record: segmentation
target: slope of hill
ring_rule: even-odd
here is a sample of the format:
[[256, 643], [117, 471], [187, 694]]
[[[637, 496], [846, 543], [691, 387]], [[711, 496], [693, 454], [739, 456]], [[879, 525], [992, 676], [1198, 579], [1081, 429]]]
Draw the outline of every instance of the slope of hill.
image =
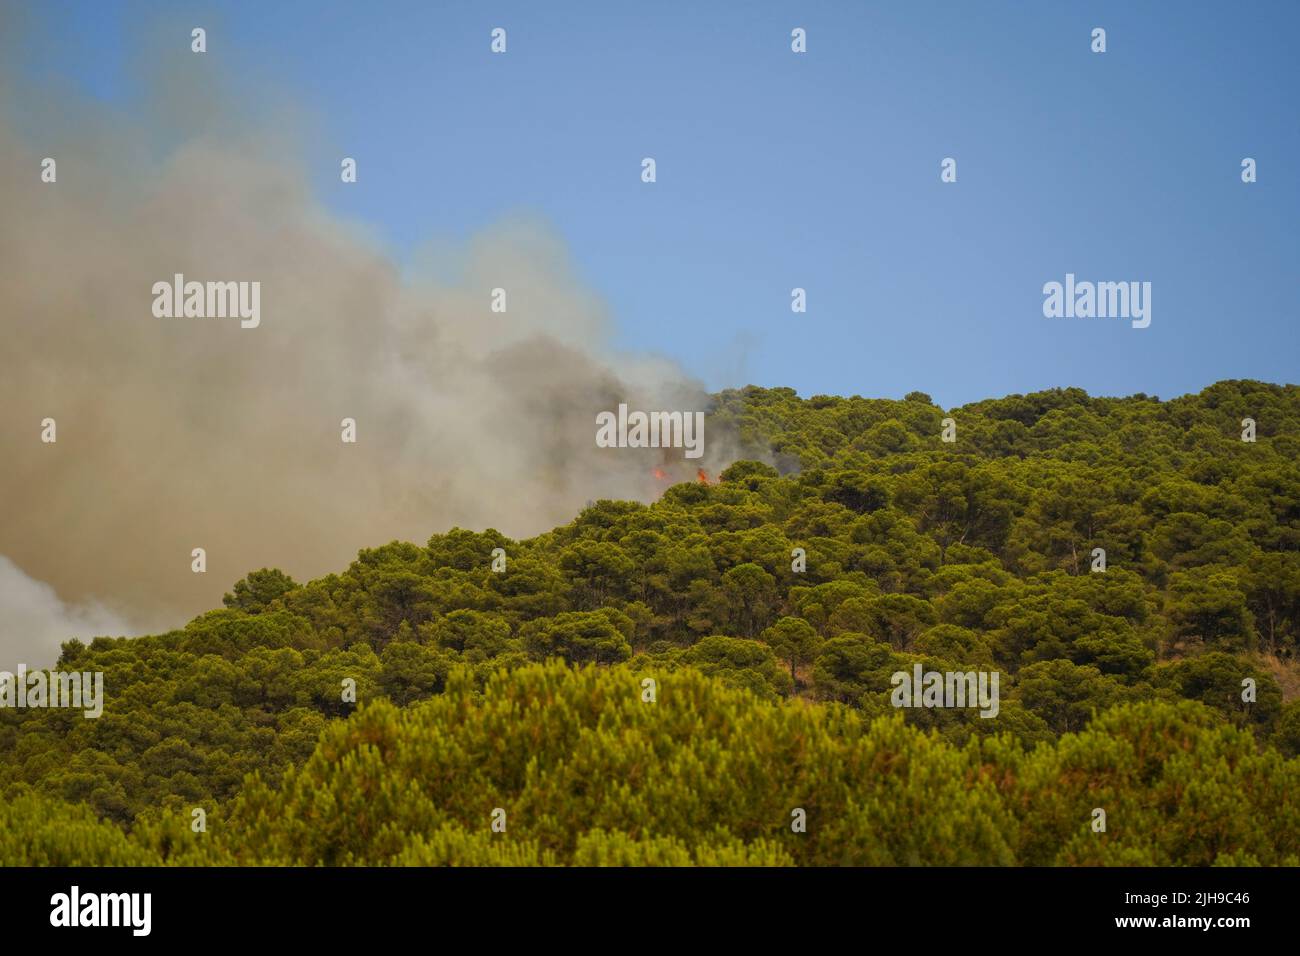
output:
[[[748, 451], [715, 482], [673, 484], [655, 504], [599, 501], [567, 525], [525, 541], [461, 530], [363, 551], [348, 570], [300, 586], [275, 569], [250, 573], [217, 609], [166, 635], [66, 643], [58, 669], [104, 672], [106, 704], [99, 720], [60, 710], [0, 710], [6, 862], [281, 861], [326, 862], [1264, 863], [1294, 862], [1300, 850], [1293, 794], [1300, 746], [1300, 702], [1287, 699], [1300, 632], [1300, 388], [1224, 381], [1177, 400], [1092, 398], [1073, 388], [986, 401], [944, 413], [919, 392], [898, 401], [795, 396], [790, 390], [751, 388], [719, 394], [708, 426]], [[1002, 701], [991, 720], [972, 708], [894, 708], [892, 674], [924, 671], [998, 673]], [[211, 822], [206, 834], [189, 829], [195, 807]], [[789, 828], [796, 807], [808, 815], [805, 835]], [[494, 808], [509, 820], [505, 835], [489, 829]], [[1107, 832], [1092, 831], [1093, 810], [1106, 810]], [[659, 688], [654, 704], [642, 701], [645, 677]], [[1256, 441], [1242, 441], [1243, 418], [1255, 421]]]

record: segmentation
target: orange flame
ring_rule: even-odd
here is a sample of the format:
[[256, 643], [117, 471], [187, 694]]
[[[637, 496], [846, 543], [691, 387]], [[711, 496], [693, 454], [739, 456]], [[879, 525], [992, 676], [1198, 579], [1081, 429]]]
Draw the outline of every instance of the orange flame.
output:
[[652, 472], [654, 478], [658, 480], [665, 480], [669, 477], [661, 468], [655, 467]]
[[714, 483], [705, 469], [699, 468], [697, 471], [697, 481], [704, 484], [710, 484]]

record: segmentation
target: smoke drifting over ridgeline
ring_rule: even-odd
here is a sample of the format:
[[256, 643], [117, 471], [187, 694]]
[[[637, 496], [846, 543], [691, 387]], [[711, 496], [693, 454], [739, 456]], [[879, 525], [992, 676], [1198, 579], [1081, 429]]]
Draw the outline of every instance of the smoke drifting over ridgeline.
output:
[[[652, 500], [664, 487], [651, 472], [663, 459], [655, 450], [597, 448], [596, 415], [625, 401], [639, 408], [706, 409], [703, 390], [667, 361], [615, 355], [607, 346], [612, 322], [600, 300], [575, 279], [562, 244], [537, 222], [510, 219], [469, 241], [453, 258], [404, 271], [360, 230], [328, 212], [305, 186], [310, 171], [274, 125], [232, 120], [188, 73], [159, 82], [168, 95], [148, 120], [87, 123], [74, 103], [35, 112], [26, 93], [21, 124], [9, 101], [0, 104], [0, 219], [0, 552], [17, 566], [0, 578], [0, 661], [52, 662], [50, 629], [12, 611], [38, 590], [63, 638], [92, 636], [121, 616], [133, 630], [168, 628], [211, 606], [248, 570], [275, 565], [303, 580], [345, 565], [358, 549], [397, 538], [418, 541], [457, 525], [525, 536], [569, 520], [587, 501], [607, 496]], [[177, 274], [196, 280], [260, 282], [260, 325], [243, 329], [237, 318], [155, 317], [151, 288]], [[188, 135], [185, 118], [196, 109], [220, 136]], [[490, 311], [492, 289], [508, 290], [507, 312]], [[191, 550], [206, 548], [207, 573], [191, 572]], [[40, 180], [45, 156], [57, 160], [57, 182]], [[339, 440], [345, 417], [356, 420], [356, 444]], [[706, 439], [704, 463], [714, 471], [725, 463]], [[57, 442], [42, 443], [42, 420], [57, 423]], [[55, 129], [47, 118], [30, 127], [28, 114], [69, 117]], [[337, 168], [340, 156], [312, 160]]]

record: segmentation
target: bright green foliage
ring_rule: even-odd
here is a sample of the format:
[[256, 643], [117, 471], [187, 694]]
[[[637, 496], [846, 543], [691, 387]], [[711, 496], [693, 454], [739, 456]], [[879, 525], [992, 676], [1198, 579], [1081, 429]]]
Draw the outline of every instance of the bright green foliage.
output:
[[[1185, 701], [1177, 706], [1144, 704], [1117, 708], [1094, 720], [1085, 733], [1063, 737], [1057, 747], [1037, 750], [1023, 765], [1018, 800], [1025, 824], [1021, 849], [1023, 862], [1031, 864], [1215, 865], [1245, 859], [1254, 864], [1296, 866], [1300, 861], [1300, 760], [1285, 760], [1275, 751], [1258, 747], [1250, 734], [1217, 721], [1211, 712]], [[1091, 813], [1096, 807], [1106, 811], [1106, 832], [1093, 833]]]
[[66, 803], [31, 793], [21, 792], [7, 800], [0, 801], [0, 866], [111, 866], [156, 865], [160, 862], [156, 855], [130, 839], [118, 828], [98, 820], [90, 808]]
[[[974, 738], [962, 749], [908, 726], [895, 714], [871, 721], [844, 707], [760, 698], [689, 670], [658, 674], [656, 700], [645, 700], [641, 672], [631, 666], [573, 668], [554, 662], [497, 672], [480, 691], [469, 668], [454, 670], [442, 695], [403, 709], [382, 700], [327, 728], [311, 756], [275, 786], [254, 776], [233, 801], [209, 814], [207, 833], [194, 833], [184, 812], [143, 819], [132, 838], [87, 812], [26, 794], [1, 807], [3, 862], [306, 865], [814, 865], [1211, 864], [1243, 860], [1293, 866], [1300, 857], [1300, 760], [1284, 758], [1197, 703], [1147, 703], [1115, 707], [1081, 731], [1026, 753], [1005, 736]], [[1097, 807], [1106, 810], [1106, 831], [1091, 828]]]
[[298, 586], [292, 578], [277, 569], [263, 569], [251, 573], [244, 579], [236, 583], [232, 593], [226, 594], [223, 599], [224, 606], [251, 613], [258, 613], [270, 607], [275, 600], [293, 590]]
[[[1265, 820], [1291, 811], [1271, 782], [1204, 822], [1218, 843], [1177, 838], [1181, 824], [1115, 845], [1092, 838], [1043, 765], [1056, 758], [1076, 791], [1088, 792], [1083, 767], [1114, 765], [1115, 795], [1142, 779], [1121, 768], [1144, 722], [1215, 748], [1263, 747], [1255, 756], [1205, 765], [1205, 783], [1181, 791], [1174, 762], [1158, 773], [1174, 803], [1255, 774], [1290, 781], [1283, 758], [1300, 753], [1300, 716], [1282, 689], [1297, 687], [1300, 607], [1300, 388], [1230, 380], [1182, 398], [1091, 398], [1078, 389], [1057, 389], [942, 410], [917, 391], [900, 401], [797, 395], [790, 389], [745, 388], [717, 394], [708, 427], [756, 459], [734, 462], [716, 484], [678, 483], [653, 504], [598, 500], [567, 524], [525, 541], [463, 529], [363, 550], [348, 569], [300, 585], [275, 568], [250, 572], [216, 609], [165, 635], [66, 643], [59, 668], [104, 672], [106, 705], [98, 721], [60, 710], [0, 710], [0, 792], [8, 812], [63, 819], [74, 804], [90, 812], [67, 825], [91, 840], [91, 816], [168, 860], [244, 858], [248, 847], [202, 839], [169, 822], [196, 806], [251, 833], [253, 800], [284, 800], [331, 740], [377, 721], [376, 740], [457, 701], [463, 710], [486, 706], [475, 695], [497, 680], [497, 700], [544, 707], [526, 688], [562, 679], [534, 666], [550, 659], [608, 670], [612, 681], [650, 673], [663, 682], [659, 711], [671, 716], [670, 688], [690, 699], [702, 671], [736, 712], [715, 721], [741, 721], [756, 734], [805, 733], [810, 748], [824, 723], [835, 743], [817, 743], [818, 801], [808, 796], [809, 838], [793, 846], [759, 786], [741, 818], [708, 804], [647, 831], [602, 810], [560, 840], [564, 801], [645, 771], [633, 758], [608, 748], [560, 754], [611, 779], [595, 785], [551, 767], [501, 769], [510, 799], [510, 844], [478, 832], [488, 794], [477, 789], [492, 762], [470, 766], [456, 798], [418, 826], [402, 816], [389, 836], [320, 845], [320, 862], [360, 858], [401, 862], [911, 862], [1282, 860], [1296, 852], [1284, 829], [1271, 849], [1248, 830], [1247, 804]], [[993, 720], [968, 709], [893, 709], [890, 676], [920, 663], [926, 670], [999, 672], [1002, 708]], [[673, 751], [692, 784], [701, 773], [771, 774], [774, 787], [802, 786], [812, 757], [775, 739], [751, 739], [756, 756], [696, 753], [697, 747], [740, 747], [739, 738], [692, 727], [699, 740]], [[845, 747], [871, 745], [934, 791], [926, 798], [888, 779], [868, 796], [850, 798]], [[1012, 787], [1033, 767], [1046, 794], [1035, 818]], [[888, 814], [922, 814], [886, 839], [874, 830]], [[606, 715], [633, 746], [645, 729], [627, 714]], [[963, 825], [924, 813], [950, 804], [974, 813]], [[424, 783], [392, 779], [394, 809]], [[59, 845], [55, 856], [117, 852], [108, 837], [103, 850]], [[1109, 812], [1112, 837], [1140, 797]], [[1240, 419], [1258, 421], [1258, 442], [1240, 442]], [[958, 420], [957, 443], [940, 441], [940, 419]], [[998, 788], [988, 807], [972, 773]], [[968, 748], [986, 748], [987, 766], [969, 764]], [[493, 549], [507, 551], [506, 570], [492, 570]], [[806, 570], [792, 567], [794, 548], [806, 553]], [[528, 772], [553, 789], [525, 787]]]

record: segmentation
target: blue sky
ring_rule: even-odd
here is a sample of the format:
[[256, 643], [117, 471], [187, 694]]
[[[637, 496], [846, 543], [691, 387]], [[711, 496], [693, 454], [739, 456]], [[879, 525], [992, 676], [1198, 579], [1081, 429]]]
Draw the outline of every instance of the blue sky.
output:
[[[370, 3], [264, 2], [183, 5], [49, 2], [31, 8], [36, 30], [18, 53], [27, 79], [70, 84], [116, 107], [133, 101], [132, 58], [163, 15], [209, 29], [209, 49], [244, 97], [270, 86], [296, 104], [320, 138], [317, 192], [332, 209], [368, 225], [402, 259], [431, 239], [463, 240], [505, 217], [539, 216], [568, 244], [579, 275], [609, 303], [621, 347], [667, 354], [714, 388], [752, 383], [822, 393], [893, 397], [922, 389], [944, 406], [1054, 386], [1078, 385], [1095, 394], [1184, 394], [1226, 377], [1296, 382], [1300, 190], [1300, 59], [1294, 54], [1300, 3], [673, 2]], [[1152, 325], [1141, 331], [1122, 321], [1044, 319], [1042, 286], [1070, 272], [1082, 280], [1152, 282]], [[358, 158], [361, 181], [344, 188], [336, 175], [341, 154]], [[489, 31], [508, 30], [508, 54], [489, 53]], [[790, 312], [790, 289], [807, 288], [808, 313]], [[940, 183], [939, 162], [957, 158], [958, 183]], [[807, 29], [808, 54], [790, 52], [790, 30]], [[643, 156], [657, 159], [658, 183], [639, 181]], [[1243, 185], [1239, 162], [1255, 157], [1260, 181]], [[1107, 29], [1108, 52], [1090, 52], [1090, 31]]]

